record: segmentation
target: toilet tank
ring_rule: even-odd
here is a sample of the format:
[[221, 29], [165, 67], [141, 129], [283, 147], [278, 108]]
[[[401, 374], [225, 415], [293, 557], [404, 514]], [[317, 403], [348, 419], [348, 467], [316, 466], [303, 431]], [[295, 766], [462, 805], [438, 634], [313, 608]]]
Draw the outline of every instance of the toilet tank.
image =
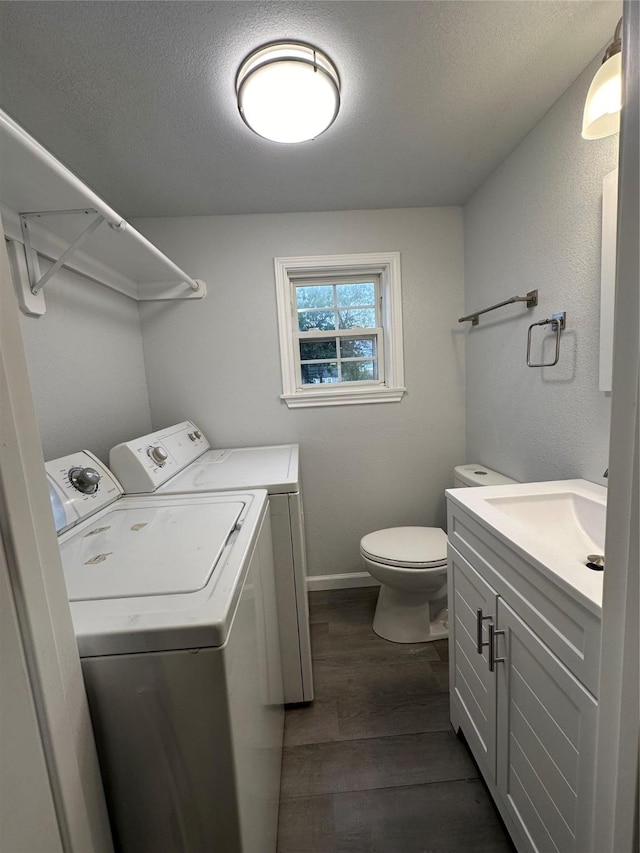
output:
[[505, 476], [482, 465], [474, 463], [456, 466], [454, 470], [454, 483], [455, 487], [492, 486], [513, 484], [517, 481]]

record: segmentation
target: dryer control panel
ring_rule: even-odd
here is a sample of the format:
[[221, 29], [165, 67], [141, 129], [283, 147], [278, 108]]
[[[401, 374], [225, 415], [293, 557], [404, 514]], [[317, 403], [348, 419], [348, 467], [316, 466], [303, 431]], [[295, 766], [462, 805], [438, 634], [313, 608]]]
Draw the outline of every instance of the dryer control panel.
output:
[[57, 532], [61, 533], [118, 499], [123, 493], [123, 489], [109, 469], [91, 453], [85, 450], [45, 463], [49, 489], [50, 500]]
[[176, 425], [115, 446], [110, 452], [110, 467], [121, 483], [127, 494], [149, 493], [154, 491], [210, 448], [209, 442], [193, 422], [186, 421]]

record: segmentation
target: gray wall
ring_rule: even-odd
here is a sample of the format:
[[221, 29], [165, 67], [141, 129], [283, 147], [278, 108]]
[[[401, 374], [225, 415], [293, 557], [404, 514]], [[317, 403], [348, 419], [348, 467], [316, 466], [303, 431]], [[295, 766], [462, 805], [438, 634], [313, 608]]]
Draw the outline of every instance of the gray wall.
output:
[[39, 318], [20, 316], [32, 390], [45, 459], [56, 458], [80, 449], [89, 449], [108, 464], [108, 450], [116, 443], [150, 431], [151, 424], [138, 311], [136, 302], [67, 270], [62, 270], [45, 286], [46, 313]]
[[[452, 466], [464, 460], [463, 337], [455, 329], [463, 298], [462, 216], [459, 208], [420, 209], [139, 220], [135, 225], [180, 264], [208, 282], [209, 296], [201, 302], [140, 305], [153, 426], [159, 428], [188, 417], [198, 422], [216, 447], [295, 442], [301, 446], [310, 575], [361, 571], [358, 548], [360, 536], [374, 529], [401, 524], [445, 524], [443, 489], [451, 483]], [[282, 403], [273, 259], [278, 256], [397, 250], [401, 252], [406, 382], [408, 393], [402, 402], [290, 410]]]
[[[585, 141], [580, 137], [582, 114], [587, 89], [599, 62], [599, 58], [584, 72], [466, 205], [464, 212], [466, 291], [466, 311], [483, 308], [516, 294], [539, 288], [539, 307], [510, 306], [480, 319], [479, 327], [468, 326], [466, 352], [467, 456], [470, 461], [479, 461], [521, 481], [582, 477], [600, 482], [608, 457], [610, 401], [598, 388], [601, 216], [602, 177], [617, 166], [618, 135], [597, 141]], [[560, 363], [554, 368], [528, 369], [525, 363], [527, 325], [562, 310], [567, 310], [567, 330], [562, 334]], [[552, 339], [548, 337], [544, 355], [550, 355]]]

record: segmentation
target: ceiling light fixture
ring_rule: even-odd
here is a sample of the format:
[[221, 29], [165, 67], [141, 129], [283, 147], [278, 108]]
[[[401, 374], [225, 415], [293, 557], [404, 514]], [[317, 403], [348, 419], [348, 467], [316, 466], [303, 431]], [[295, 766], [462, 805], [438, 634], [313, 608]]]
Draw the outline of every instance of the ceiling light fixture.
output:
[[334, 122], [340, 108], [340, 80], [337, 70], [327, 55], [313, 46], [302, 42], [274, 42], [257, 49], [243, 61], [236, 78], [236, 93], [241, 116], [250, 129], [264, 138], [281, 143], [293, 143], [314, 139], [322, 133]]
[[621, 33], [622, 20], [621, 18], [616, 27], [613, 41], [606, 50], [601, 66], [594, 77], [588, 92], [583, 116], [582, 137], [586, 139], [598, 139], [619, 132], [622, 95]]

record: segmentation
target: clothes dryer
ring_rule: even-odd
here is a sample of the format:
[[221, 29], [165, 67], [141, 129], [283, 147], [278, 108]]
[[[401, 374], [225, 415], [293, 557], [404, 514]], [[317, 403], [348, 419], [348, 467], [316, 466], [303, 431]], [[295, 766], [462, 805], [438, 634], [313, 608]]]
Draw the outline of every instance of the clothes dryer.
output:
[[122, 488], [110, 471], [88, 452], [79, 452], [46, 464], [51, 500], [71, 610], [84, 676], [116, 847], [124, 853], [200, 853], [205, 850], [215, 853], [275, 853], [283, 725], [282, 687], [267, 491], [251, 490], [214, 494], [123, 497]]
[[127, 494], [191, 494], [252, 488], [266, 489], [269, 494], [280, 637], [284, 695], [285, 703], [310, 702], [313, 698], [313, 689], [303, 509], [299, 465], [299, 449], [297, 444], [229, 449], [212, 449], [207, 439], [193, 422], [187, 421], [118, 445], [110, 451], [110, 466]]

